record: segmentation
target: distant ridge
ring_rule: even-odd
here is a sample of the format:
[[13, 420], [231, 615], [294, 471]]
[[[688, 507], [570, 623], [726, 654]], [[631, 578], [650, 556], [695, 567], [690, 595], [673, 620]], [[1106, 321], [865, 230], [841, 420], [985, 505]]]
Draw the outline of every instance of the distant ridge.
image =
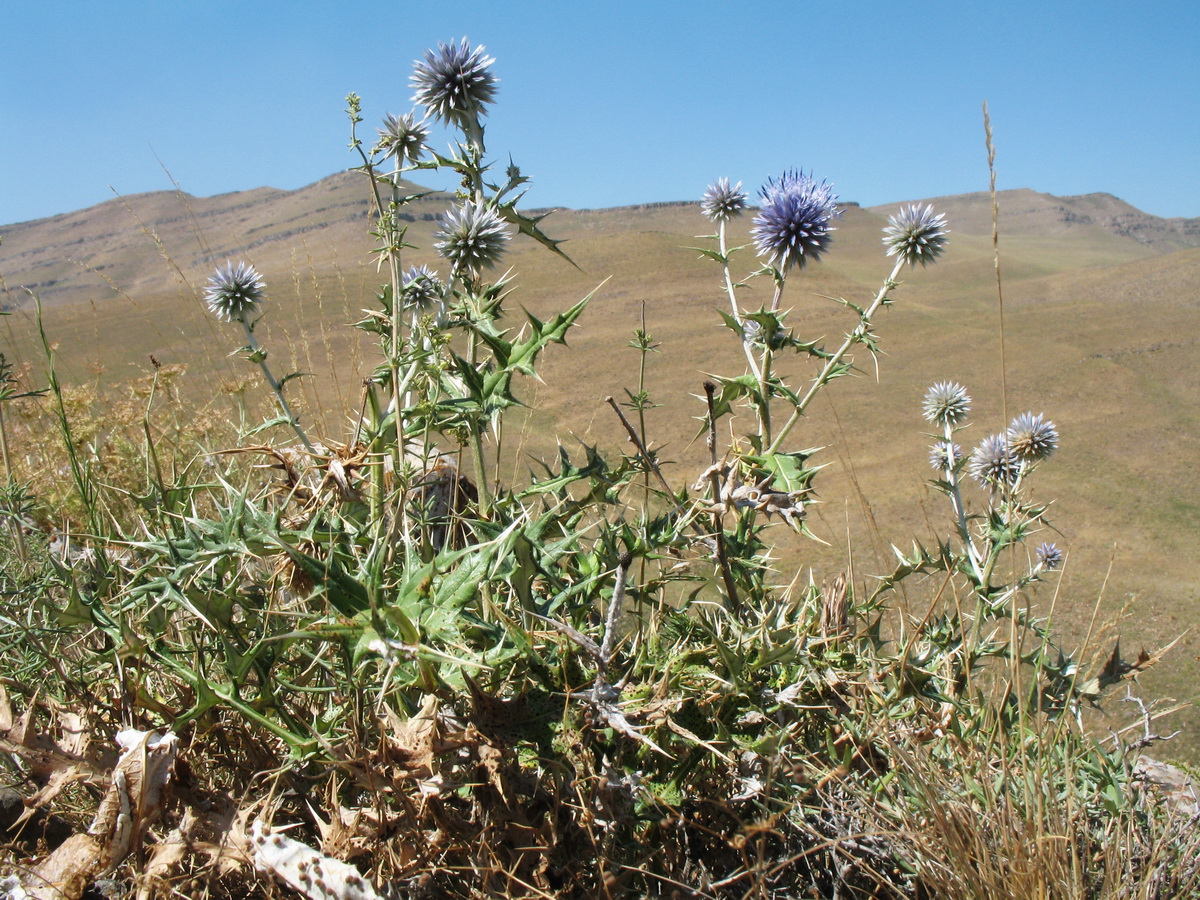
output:
[[[180, 286], [179, 270], [195, 285], [214, 264], [240, 254], [251, 254], [259, 268], [294, 271], [298, 253], [317, 270], [369, 251], [369, 195], [361, 173], [341, 172], [294, 191], [265, 187], [201, 198], [170, 190], [119, 197], [86, 209], [1, 227], [0, 274], [9, 290], [8, 305], [20, 304], [19, 287], [36, 291], [46, 304], [94, 299], [120, 291], [134, 295], [174, 291]], [[1159, 218], [1142, 212], [1105, 192], [1065, 198], [1019, 188], [999, 193], [1002, 238], [1006, 240], [1070, 240], [1095, 246], [1097, 256], [1113, 255], [1115, 262], [1200, 246], [1200, 218]], [[604, 209], [554, 209], [551, 231], [557, 236], [657, 229], [646, 216], [685, 216], [696, 201], [667, 201]], [[917, 201], [930, 202], [946, 214], [957, 237], [991, 238], [991, 204], [988, 194], [980, 192]], [[412, 203], [406, 216], [417, 242], [427, 246], [438, 217], [450, 200], [443, 192], [432, 192]], [[866, 208], [862, 213], [885, 217], [904, 204], [894, 203]], [[180, 270], [162, 263], [165, 253]]]
[[[1082, 228], [1093, 227], [1164, 253], [1200, 246], [1200, 218], [1161, 218], [1143, 212], [1111, 194], [1099, 193], [1062, 197], [1040, 193], [1027, 188], [999, 192], [998, 199], [1002, 234], [1051, 236]], [[944, 212], [958, 231], [971, 234], [991, 234], [991, 201], [988, 192], [972, 193], [917, 201], [921, 203], [933, 203], [939, 212]], [[893, 203], [869, 208], [880, 214], [888, 216], [905, 203]]]

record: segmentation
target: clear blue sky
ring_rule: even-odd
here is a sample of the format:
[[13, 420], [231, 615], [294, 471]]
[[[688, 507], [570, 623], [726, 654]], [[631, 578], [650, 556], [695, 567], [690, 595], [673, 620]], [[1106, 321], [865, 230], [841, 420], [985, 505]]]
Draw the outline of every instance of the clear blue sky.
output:
[[534, 179], [528, 205], [592, 207], [695, 198], [719, 175], [756, 187], [769, 175], [797, 166], [831, 181], [842, 198], [867, 205], [987, 189], [980, 102], [990, 103], [1001, 188], [1027, 187], [1060, 195], [1106, 191], [1158, 216], [1200, 216], [1200, 2], [1015, 0], [914, 2], [577, 0], [445, 2], [294, 0], [13, 0], [5, 4], [0, 72], [0, 224], [78, 209], [122, 194], [171, 188], [159, 159], [188, 193], [205, 195], [266, 186], [295, 189], [353, 164], [343, 110], [347, 92], [362, 95], [370, 139], [382, 114], [411, 109], [410, 64], [427, 47], [466, 35], [496, 57], [500, 92], [488, 124], [488, 148], [506, 164], [508, 154]]

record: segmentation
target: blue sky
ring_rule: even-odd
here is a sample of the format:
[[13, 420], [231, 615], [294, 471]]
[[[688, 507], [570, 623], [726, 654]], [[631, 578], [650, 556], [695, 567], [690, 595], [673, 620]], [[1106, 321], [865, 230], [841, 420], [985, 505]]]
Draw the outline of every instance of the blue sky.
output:
[[500, 91], [488, 124], [488, 148], [505, 164], [509, 155], [534, 179], [527, 204], [581, 208], [698, 198], [710, 181], [724, 175], [753, 189], [785, 168], [802, 168], [832, 182], [842, 199], [869, 205], [987, 189], [981, 103], [988, 99], [997, 143], [1000, 188], [1028, 187], [1060, 195], [1107, 191], [1156, 216], [1200, 216], [1200, 2], [1054, 2], [753, 2], [582, 0], [443, 2], [299, 0], [20, 0], [6, 4], [0, 74], [0, 224], [22, 221], [85, 207], [121, 195], [172, 187], [163, 165], [187, 192], [201, 196], [265, 186], [294, 189], [352, 165], [343, 100], [351, 90], [362, 95], [369, 138], [382, 115], [411, 109], [410, 65], [427, 47], [466, 35], [496, 57]]

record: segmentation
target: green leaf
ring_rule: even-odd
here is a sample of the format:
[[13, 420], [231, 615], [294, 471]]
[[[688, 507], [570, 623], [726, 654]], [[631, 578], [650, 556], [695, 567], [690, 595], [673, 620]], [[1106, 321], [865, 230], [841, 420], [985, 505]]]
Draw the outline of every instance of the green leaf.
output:
[[771, 489], [786, 493], [797, 492], [806, 492], [809, 488], [813, 477], [823, 466], [809, 468], [805, 465], [808, 459], [821, 448], [814, 448], [806, 450], [746, 457], [747, 461], [762, 468], [772, 476]]
[[514, 199], [498, 204], [496, 208], [497, 213], [510, 223], [516, 225], [519, 231], [537, 241], [579, 270], [578, 266], [559, 246], [563, 241], [550, 238], [540, 229], [539, 223], [550, 214], [544, 213], [537, 216], [527, 216], [516, 209], [516, 203], [523, 197], [523, 193]]

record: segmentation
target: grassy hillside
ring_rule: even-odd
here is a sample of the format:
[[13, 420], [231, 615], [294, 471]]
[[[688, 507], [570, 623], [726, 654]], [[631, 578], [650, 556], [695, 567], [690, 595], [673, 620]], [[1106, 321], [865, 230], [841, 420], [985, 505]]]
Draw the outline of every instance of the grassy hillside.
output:
[[[878, 382], [869, 359], [857, 379], [836, 383], [793, 437], [794, 447], [825, 447], [816, 459], [829, 465], [812, 528], [830, 547], [798, 542], [780, 566], [781, 581], [809, 563], [822, 572], [851, 566], [859, 583], [891, 568], [890, 544], [929, 538], [948, 521], [942, 498], [931, 494], [920, 397], [934, 380], [959, 380], [972, 391], [978, 420], [999, 431], [1018, 411], [1043, 412], [1060, 426], [1062, 448], [1042, 470], [1039, 486], [1070, 553], [1055, 613], [1063, 630], [1082, 642], [1098, 602], [1101, 622], [1131, 609], [1117, 629], [1130, 649], [1167, 643], [1191, 626], [1200, 589], [1200, 489], [1192, 475], [1200, 414], [1200, 229], [1197, 220], [1156, 220], [1105, 194], [1061, 199], [1021, 189], [999, 195], [1005, 328], [1003, 354], [992, 257], [990, 201], [985, 193], [936, 199], [952, 227], [951, 247], [937, 267], [912, 273], [883, 320]], [[298, 191], [259, 190], [204, 199], [166, 192], [119, 199], [91, 209], [1, 229], [0, 272], [6, 283], [5, 353], [39, 366], [27, 285], [41, 295], [64, 379], [113, 396], [156, 361], [187, 367], [177, 384], [186, 397], [210, 399], [216, 415], [236, 416], [241, 387], [258, 384], [243, 361], [227, 358], [238, 336], [206, 313], [198, 295], [214, 261], [247, 256], [267, 278], [271, 300], [261, 337], [281, 370], [313, 373], [298, 385], [306, 418], [331, 438], [342, 438], [359, 405], [360, 382], [377, 361], [360, 333], [345, 327], [371, 305], [379, 277], [369, 260], [366, 182], [342, 173]], [[520, 240], [508, 257], [522, 300], [534, 314], [559, 309], [602, 284], [568, 348], [555, 348], [543, 367], [537, 416], [527, 422], [515, 471], [552, 450], [555, 436], [616, 448], [624, 436], [604, 398], [636, 387], [637, 355], [625, 345], [642, 321], [661, 346], [650, 362], [650, 430], [676, 484], [693, 482], [708, 460], [695, 436], [703, 373], [739, 369], [737, 350], [717, 327], [718, 269], [689, 249], [709, 228], [693, 203], [557, 212], [544, 222], [578, 267]], [[893, 206], [845, 209], [828, 261], [791, 280], [783, 305], [795, 320], [837, 342], [852, 321], [828, 296], [864, 302], [887, 272], [878, 233]], [[1198, 700], [1200, 640], [1188, 634], [1162, 666], [1144, 678], [1146, 695]], [[411, 235], [426, 248], [446, 197], [433, 195], [417, 203]], [[1191, 709], [1172, 720], [1193, 737], [1168, 749], [1193, 761], [1200, 716]], [[1001, 395], [1001, 358], [1006, 368], [1007, 402]], [[436, 263], [431, 255], [405, 261]]]

